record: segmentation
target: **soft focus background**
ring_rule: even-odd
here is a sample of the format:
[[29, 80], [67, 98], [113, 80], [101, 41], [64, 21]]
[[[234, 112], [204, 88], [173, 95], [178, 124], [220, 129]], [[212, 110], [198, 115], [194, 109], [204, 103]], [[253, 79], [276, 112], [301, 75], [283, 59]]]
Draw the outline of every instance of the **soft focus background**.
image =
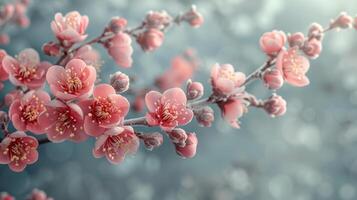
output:
[[[40, 160], [35, 164], [30, 166], [22, 173], [13, 173], [5, 166], [0, 166], [0, 191], [6, 191], [21, 199], [35, 187], [40, 188], [56, 199], [70, 199], [107, 200], [112, 199], [135, 200], [177, 200], [212, 199], [229, 200], [233, 199], [290, 200], [339, 200], [357, 199], [357, 113], [357, 30], [328, 33], [324, 42], [324, 50], [319, 59], [313, 61], [309, 75], [312, 84], [305, 88], [296, 88], [286, 85], [279, 92], [288, 102], [288, 112], [281, 118], [272, 119], [260, 110], [251, 109], [242, 120], [241, 130], [232, 129], [220, 119], [216, 109], [217, 120], [212, 128], [199, 128], [195, 121], [185, 129], [197, 133], [199, 138], [198, 153], [193, 159], [181, 159], [174, 151], [173, 147], [168, 140], [159, 148], [151, 152], [141, 147], [140, 152], [119, 166], [111, 165], [104, 159], [92, 158], [91, 151], [94, 141], [90, 140], [81, 144], [67, 142], [59, 144], [48, 144], [40, 147]], [[203, 0], [199, 1], [181, 0], [102, 0], [98, 1], [78, 0], [33, 0], [29, 12], [32, 23], [28, 29], [11, 30], [11, 44], [3, 48], [12, 56], [25, 47], [32, 47], [39, 51], [43, 43], [54, 38], [49, 24], [55, 13], [76, 10], [89, 16], [90, 22], [88, 32], [91, 38], [99, 34], [112, 16], [122, 16], [128, 18], [130, 27], [139, 24], [147, 11], [165, 9], [172, 15], [189, 8], [190, 4], [196, 4], [205, 17], [205, 23], [200, 29], [193, 29], [186, 25], [174, 27], [167, 32], [164, 45], [153, 53], [144, 53], [135, 44], [134, 65], [130, 70], [121, 70], [126, 73], [140, 77], [137, 87], [151, 84], [154, 78], [169, 66], [170, 59], [184, 51], [188, 47], [195, 48], [202, 63], [194, 79], [204, 82], [209, 92], [208, 81], [210, 66], [216, 62], [233, 64], [235, 68], [246, 73], [251, 72], [265, 61], [265, 57], [259, 48], [258, 41], [261, 34], [274, 29], [280, 29], [287, 32], [306, 31], [309, 25], [315, 21], [325, 25], [342, 10], [352, 15], [357, 14], [357, 1], [353, 0]], [[108, 80], [108, 74], [119, 69], [105, 53], [100, 46], [104, 63], [103, 81]], [[268, 98], [271, 94], [258, 81], [248, 87], [251, 92], [261, 98]], [[52, 59], [43, 55], [42, 59]], [[3, 89], [1, 96], [7, 91]]]

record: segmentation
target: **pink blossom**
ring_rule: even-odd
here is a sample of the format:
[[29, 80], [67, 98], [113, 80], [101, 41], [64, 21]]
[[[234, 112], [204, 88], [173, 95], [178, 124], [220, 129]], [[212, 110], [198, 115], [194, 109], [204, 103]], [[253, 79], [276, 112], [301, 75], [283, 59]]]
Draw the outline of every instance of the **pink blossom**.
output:
[[80, 59], [84, 61], [87, 65], [90, 65], [94, 67], [99, 67], [101, 64], [101, 57], [98, 51], [95, 49], [90, 45], [84, 45], [75, 52], [73, 58], [76, 59]]
[[32, 193], [31, 194], [27, 199], [28, 200], [53, 200], [53, 198], [47, 196], [47, 195], [44, 191], [37, 189], [33, 189]]
[[47, 62], [41, 62], [38, 53], [33, 49], [26, 49], [21, 51], [16, 59], [10, 56], [5, 56], [3, 59], [2, 64], [5, 70], [9, 75], [9, 79], [14, 85], [21, 86], [25, 86], [31, 89], [36, 89], [42, 87], [45, 82], [45, 77], [47, 70], [51, 64]]
[[140, 33], [137, 38], [137, 42], [138, 42], [144, 51], [149, 51], [149, 52], [153, 51], [158, 48], [163, 44], [164, 37], [164, 33], [158, 29], [150, 28], [144, 32]]
[[335, 20], [331, 22], [330, 27], [332, 28], [336, 28], [336, 27], [344, 29], [351, 28], [352, 28], [353, 24], [353, 20], [355, 20], [345, 12], [342, 12]]
[[46, 77], [47, 81], [54, 96], [60, 99], [65, 100], [71, 100], [77, 98], [85, 98], [90, 96], [92, 92], [95, 80], [96, 80], [96, 72], [95, 68], [87, 64], [83, 61], [79, 59], [72, 59], [66, 64], [65, 68], [61, 67], [62, 66], [55, 65], [49, 68]]
[[111, 75], [110, 76], [110, 85], [115, 89], [117, 93], [122, 93], [128, 90], [129, 89], [130, 81], [129, 77], [125, 74], [119, 71]]
[[7, 56], [7, 55], [6, 51], [1, 49], [0, 52], [0, 81], [4, 81], [8, 79], [9, 75], [8, 74], [5, 70], [3, 66], [2, 62], [5, 56]]
[[145, 26], [148, 28], [152, 28], [160, 30], [165, 28], [170, 25], [170, 24], [172, 21], [172, 17], [165, 11], [159, 11], [161, 12], [154, 11], [150, 11], [146, 16], [145, 22]]
[[170, 131], [174, 128], [178, 126], [185, 125], [191, 121], [193, 117], [193, 112], [189, 109], [186, 106], [187, 99], [185, 94], [182, 89], [178, 88], [173, 88], [168, 90], [167, 90], [162, 94], [156, 91], [151, 91], [146, 94], [145, 98], [145, 102], [148, 109], [148, 112], [146, 116], [146, 119], [149, 125], [154, 126], [159, 126], [166, 131]]
[[185, 142], [186, 145], [183, 147], [178, 144], [175, 144], [176, 153], [182, 157], [185, 158], [191, 158], [195, 156], [196, 154], [196, 152], [198, 141], [195, 133], [188, 133], [187, 135], [187, 139]]
[[245, 74], [244, 74], [240, 72], [235, 72], [233, 66], [229, 64], [222, 64], [224, 65], [215, 64], [212, 69], [211, 72], [211, 82], [214, 92], [224, 95], [230, 95], [234, 90], [238, 88], [244, 83], [246, 78]]
[[34, 91], [36, 90], [31, 90], [24, 95], [21, 99], [16, 99], [11, 105], [9, 109], [9, 116], [15, 128], [20, 131], [30, 131], [36, 134], [40, 134], [44, 133], [44, 127], [38, 123], [38, 118], [40, 114], [46, 110], [45, 106], [50, 100], [50, 96], [44, 91], [40, 90]]
[[268, 89], [276, 90], [282, 87], [284, 82], [283, 76], [282, 76], [281, 72], [277, 69], [273, 69], [265, 71], [262, 78], [266, 87], [270, 88]]
[[124, 160], [126, 155], [131, 154], [135, 154], [139, 146], [139, 139], [135, 134], [133, 128], [128, 126], [123, 127], [115, 127], [105, 131], [103, 135], [99, 136], [96, 142], [94, 147], [93, 152], [94, 157], [99, 158], [105, 156], [110, 163], [115, 164], [120, 164]]
[[195, 109], [194, 112], [196, 119], [199, 125], [203, 127], [211, 127], [212, 123], [214, 120], [214, 112], [212, 108], [208, 106], [206, 106], [200, 109]]
[[305, 39], [305, 37], [303, 33], [299, 32], [295, 33], [294, 33], [288, 36], [288, 40], [289, 44], [290, 47], [294, 47], [296, 46], [298, 47], [302, 47], [304, 43]]
[[0, 44], [5, 45], [9, 44], [10, 42], [10, 38], [8, 34], [4, 33], [3, 33], [1, 34], [0, 35]]
[[50, 56], [59, 56], [61, 53], [61, 48], [59, 44], [52, 41], [51, 42], [45, 43], [42, 47], [43, 52], [47, 55]]
[[308, 56], [313, 59], [317, 58], [321, 52], [322, 50], [322, 45], [321, 41], [314, 38], [305, 42], [303, 47], [302, 48], [303, 52]]
[[186, 141], [188, 137], [185, 130], [184, 130], [180, 128], [176, 128], [166, 133], [168, 134], [170, 138], [173, 143], [182, 147], [184, 147], [186, 145]]
[[238, 119], [243, 116], [244, 113], [247, 112], [247, 107], [245, 103], [240, 99], [236, 98], [231, 98], [224, 102], [218, 103], [219, 106], [221, 110], [222, 116], [232, 127], [236, 128], [240, 128], [239, 122]]
[[109, 55], [113, 58], [117, 65], [121, 66], [126, 68], [131, 67], [133, 61], [132, 58], [133, 49], [131, 45], [132, 40], [131, 39], [129, 35], [123, 32], [118, 32], [113, 38], [109, 39], [105, 46], [107, 48]]
[[269, 100], [264, 101], [263, 107], [266, 112], [273, 117], [277, 116], [281, 116], [281, 115], [285, 114], [286, 110], [286, 106], [287, 104], [285, 100], [282, 97], [275, 94], [268, 99]]
[[276, 55], [284, 46], [286, 42], [286, 36], [284, 32], [275, 30], [271, 32], [264, 33], [260, 39], [260, 46], [261, 48], [266, 54], [271, 55]]
[[11, 195], [5, 192], [1, 192], [0, 195], [0, 200], [15, 200], [15, 198]]
[[36, 162], [38, 158], [38, 153], [37, 151], [38, 143], [37, 139], [31, 136], [27, 136], [23, 131], [17, 131], [11, 134], [10, 134], [3, 139], [0, 144], [0, 164], [8, 164], [10, 169], [15, 172], [19, 172], [23, 171], [28, 164], [32, 164]]
[[23, 97], [24, 93], [20, 90], [15, 89], [11, 91], [6, 94], [4, 98], [5, 104], [6, 106], [10, 106], [14, 101], [15, 103], [15, 100], [19, 100]]
[[188, 82], [187, 89], [187, 99], [190, 100], [197, 99], [202, 97], [204, 92], [204, 88], [202, 84], [199, 82], [190, 82], [189, 84]]
[[78, 103], [83, 110], [84, 116], [84, 129], [87, 134], [91, 136], [99, 136], [103, 134], [107, 129], [117, 126], [122, 122], [129, 110], [129, 104], [128, 100], [124, 97], [116, 93], [114, 88], [107, 84], [100, 84], [95, 87], [93, 94], [94, 99], [84, 100]]
[[139, 133], [138, 137], [143, 140], [144, 144], [146, 148], [147, 149], [151, 151], [152, 150], [162, 145], [163, 141], [163, 137], [161, 133], [157, 132], [152, 133], [140, 134]]
[[183, 20], [189, 23], [192, 27], [197, 28], [201, 26], [204, 23], [204, 19], [201, 13], [198, 12], [196, 6], [193, 5], [191, 9], [182, 16], [182, 20]]
[[54, 100], [46, 104], [46, 111], [41, 114], [38, 119], [40, 125], [45, 128], [47, 135], [48, 139], [54, 142], [62, 142], [67, 139], [75, 142], [79, 142], [84, 141], [87, 137], [84, 131], [83, 126], [84, 117], [81, 108], [77, 104], [71, 103], [66, 104], [58, 100]]
[[64, 16], [60, 13], [55, 14], [55, 18], [51, 23], [51, 28], [53, 32], [59, 41], [65, 46], [71, 46], [73, 43], [80, 42], [86, 39], [87, 35], [85, 34], [89, 21], [88, 17], [86, 16], [81, 16], [79, 12], [75, 11], [73, 11], [68, 13]]
[[113, 18], [112, 18], [109, 24], [108, 29], [110, 31], [116, 34], [125, 30], [127, 24], [127, 20], [123, 18], [119, 17], [115, 17]]
[[305, 75], [310, 67], [309, 60], [303, 56], [298, 54], [297, 49], [293, 48], [291, 48], [287, 51], [282, 51], [279, 55], [276, 62], [276, 66], [278, 70], [282, 73], [285, 81], [294, 86], [301, 87], [303, 87], [309, 84], [309, 80]]

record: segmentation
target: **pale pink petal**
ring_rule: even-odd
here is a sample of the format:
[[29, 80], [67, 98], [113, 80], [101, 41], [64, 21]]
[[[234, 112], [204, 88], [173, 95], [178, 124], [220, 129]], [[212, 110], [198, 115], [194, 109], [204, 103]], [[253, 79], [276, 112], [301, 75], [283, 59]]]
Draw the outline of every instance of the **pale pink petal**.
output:
[[84, 122], [84, 129], [87, 135], [88, 134], [89, 136], [93, 136], [95, 137], [99, 136], [104, 133], [105, 129], [105, 128], [98, 126], [98, 124], [92, 121], [91, 117], [87, 116], [86, 115]]
[[155, 112], [156, 108], [160, 105], [160, 100], [162, 96], [161, 93], [160, 93], [156, 91], [152, 91], [148, 92], [145, 96], [145, 102], [149, 112]]
[[94, 88], [93, 95], [95, 98], [105, 98], [109, 95], [111, 94], [115, 94], [116, 93], [114, 88], [111, 86], [107, 84], [100, 84], [98, 85]]

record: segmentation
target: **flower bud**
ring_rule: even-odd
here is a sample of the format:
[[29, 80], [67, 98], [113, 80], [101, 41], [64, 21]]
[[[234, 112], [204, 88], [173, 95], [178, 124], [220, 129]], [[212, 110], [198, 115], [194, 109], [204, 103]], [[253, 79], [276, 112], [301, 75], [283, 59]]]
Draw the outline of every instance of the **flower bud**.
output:
[[137, 41], [144, 51], [153, 51], [162, 45], [164, 38], [164, 33], [157, 29], [151, 28], [146, 31], [142, 33], [139, 34], [137, 38]]
[[45, 43], [42, 47], [43, 52], [47, 55], [50, 56], [59, 56], [61, 53], [60, 45], [52, 41], [51, 42]]
[[333, 28], [339, 28], [343, 29], [352, 28], [353, 24], [353, 18], [350, 16], [346, 14], [348, 13], [344, 12], [341, 12], [339, 16], [336, 19], [331, 21], [330, 27]]
[[184, 158], [191, 158], [195, 156], [198, 142], [197, 138], [195, 133], [188, 133], [187, 136], [187, 140], [185, 141], [186, 145], [183, 147], [177, 144], [175, 144], [176, 153], [179, 155]]
[[310, 39], [315, 38], [319, 40], [323, 39], [322, 38], [324, 29], [323, 28], [320, 24], [316, 23], [312, 23], [310, 26], [308, 33], [308, 38]]
[[268, 114], [273, 117], [280, 116], [284, 115], [286, 111], [286, 102], [282, 97], [275, 94], [273, 94], [269, 99], [265, 101], [263, 107]]
[[266, 87], [270, 88], [268, 89], [276, 90], [282, 87], [284, 82], [283, 76], [279, 70], [274, 68], [274, 69], [269, 70], [265, 71], [262, 78]]
[[200, 126], [207, 127], [211, 127], [212, 123], [214, 120], [214, 112], [212, 108], [208, 106], [206, 106], [198, 110], [195, 110], [194, 114], [195, 114], [196, 119]]
[[1, 21], [6, 21], [13, 17], [15, 9], [14, 5], [12, 4], [5, 4], [2, 8], [1, 12], [0, 10], [0, 15]]
[[260, 41], [260, 46], [263, 51], [264, 52], [269, 55], [276, 55], [284, 46], [286, 41], [286, 37], [285, 32], [273, 30], [275, 31], [265, 33], [261, 36]]
[[305, 39], [305, 37], [303, 33], [299, 32], [295, 33], [294, 33], [288, 36], [288, 40], [289, 44], [290, 47], [294, 47], [296, 46], [298, 47], [302, 47], [304, 43]]
[[9, 44], [10, 40], [10, 38], [8, 34], [4, 33], [2, 34], [0, 34], [0, 44], [4, 45]]
[[313, 59], [317, 58], [321, 52], [322, 50], [322, 45], [321, 41], [314, 38], [314, 39], [309, 40], [305, 42], [303, 47], [302, 48], [303, 52], [308, 56]]
[[168, 132], [168, 134], [173, 143], [179, 146], [184, 147], [186, 145], [187, 135], [185, 131], [186, 130], [184, 130], [180, 128], [176, 128], [172, 130], [173, 131]]
[[189, 23], [192, 27], [197, 28], [201, 26], [204, 23], [204, 19], [201, 13], [198, 12], [196, 7], [197, 6], [193, 5], [190, 10], [183, 15], [181, 19]]
[[108, 27], [109, 31], [114, 32], [112, 33], [117, 33], [124, 30], [127, 24], [127, 20], [123, 18], [119, 17], [115, 17], [113, 18], [112, 18], [110, 22]]
[[125, 74], [119, 71], [111, 75], [110, 76], [110, 85], [115, 89], [117, 93], [121, 93], [127, 91], [129, 89], [130, 81], [129, 77]]
[[158, 147], [162, 145], [163, 141], [163, 135], [157, 132], [153, 132], [155, 133], [145, 134], [141, 134], [139, 137], [143, 140], [145, 147], [149, 150], [153, 150], [153, 149]]
[[0, 195], [0, 200], [15, 200], [15, 198], [9, 194], [5, 192], [1, 192]]
[[161, 12], [154, 11], [150, 11], [146, 16], [145, 22], [147, 28], [152, 28], [161, 30], [170, 25], [172, 18], [166, 11], [159, 11]]
[[192, 82], [190, 81], [187, 86], [187, 98], [188, 100], [192, 100], [197, 99], [202, 97], [204, 92], [204, 88], [202, 84], [199, 82]]

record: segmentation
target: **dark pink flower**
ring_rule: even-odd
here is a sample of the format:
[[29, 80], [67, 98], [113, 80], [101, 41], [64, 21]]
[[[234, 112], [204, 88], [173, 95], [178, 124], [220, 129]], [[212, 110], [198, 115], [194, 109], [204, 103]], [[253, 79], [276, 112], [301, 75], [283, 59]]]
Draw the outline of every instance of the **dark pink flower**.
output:
[[185, 158], [191, 158], [195, 156], [196, 154], [196, 152], [198, 141], [195, 133], [188, 133], [187, 136], [187, 138], [185, 142], [185, 146], [183, 146], [183, 147], [178, 144], [175, 144], [176, 153], [182, 157]]
[[314, 38], [313, 39], [306, 41], [303, 46], [302, 49], [305, 54], [311, 58], [314, 59], [318, 57], [322, 50], [322, 45], [321, 41]]
[[224, 65], [215, 64], [212, 69], [211, 72], [211, 82], [214, 92], [224, 95], [230, 95], [236, 89], [240, 87], [245, 81], [246, 77], [244, 73], [240, 72], [235, 72], [233, 66], [229, 64], [222, 64]]
[[100, 84], [95, 87], [93, 94], [94, 99], [84, 100], [78, 103], [83, 110], [84, 116], [84, 129], [87, 134], [91, 136], [99, 136], [103, 134], [107, 129], [112, 128], [119, 125], [123, 120], [129, 110], [129, 104], [128, 100], [124, 97], [116, 93], [114, 88], [107, 84]]
[[123, 32], [118, 32], [114, 37], [110, 39], [105, 43], [105, 47], [107, 48], [109, 54], [113, 59], [116, 63], [118, 65], [126, 68], [131, 67], [133, 61], [132, 58], [133, 49], [131, 45], [132, 40], [131, 39], [129, 35]]
[[85, 98], [90, 96], [92, 92], [95, 80], [96, 80], [96, 72], [95, 68], [91, 66], [86, 64], [83, 60], [77, 59], [72, 59], [66, 64], [65, 68], [61, 67], [62, 66], [55, 65], [49, 68], [46, 77], [47, 81], [54, 96], [60, 99], [65, 100], [71, 100], [77, 98]]
[[287, 103], [286, 102], [282, 97], [275, 94], [273, 94], [268, 100], [264, 101], [263, 107], [266, 112], [273, 117], [284, 115], [287, 109], [286, 107]]
[[239, 122], [238, 119], [243, 116], [244, 113], [247, 112], [247, 106], [241, 99], [235, 98], [231, 98], [224, 102], [218, 103], [219, 106], [221, 110], [222, 116], [232, 127], [236, 128], [240, 128]]
[[7, 55], [6, 51], [1, 49], [0, 52], [0, 81], [4, 81], [8, 79], [9, 75], [8, 74], [5, 70], [2, 63], [3, 60]]
[[260, 39], [260, 46], [261, 48], [266, 54], [271, 55], [276, 55], [284, 46], [286, 42], [286, 36], [284, 32], [275, 30], [271, 32], [264, 33]]
[[54, 142], [62, 142], [67, 139], [72, 141], [79, 142], [84, 141], [87, 137], [84, 131], [83, 124], [84, 118], [83, 113], [81, 109], [77, 104], [71, 103], [66, 104], [58, 100], [54, 100], [45, 105], [46, 109], [47, 110], [40, 115], [38, 120], [40, 125], [44, 127], [47, 134], [48, 139]]
[[115, 127], [108, 130], [104, 132], [104, 134], [98, 137], [94, 147], [93, 152], [94, 157], [99, 158], [105, 156], [110, 163], [115, 164], [120, 164], [125, 158], [126, 154], [135, 154], [139, 146], [139, 140], [134, 131], [132, 127], [126, 126], [124, 127]]
[[137, 41], [140, 45], [144, 51], [149, 51], [149, 52], [153, 51], [158, 48], [163, 44], [164, 37], [164, 33], [163, 32], [159, 30], [154, 28], [150, 28], [144, 32], [140, 33], [137, 38]]
[[156, 91], [151, 91], [146, 94], [145, 98], [145, 102], [148, 109], [148, 112], [146, 116], [146, 119], [149, 125], [154, 126], [160, 126], [164, 131], [169, 131], [178, 126], [185, 125], [191, 121], [193, 117], [193, 112], [189, 109], [186, 106], [187, 99], [185, 94], [182, 89], [178, 88], [174, 88], [167, 90], [162, 94]]
[[0, 164], [8, 164], [10, 169], [16, 172], [20, 172], [24, 170], [27, 165], [35, 163], [38, 159], [38, 153], [37, 151], [38, 143], [37, 139], [31, 136], [27, 136], [23, 131], [17, 131], [11, 134], [10, 134], [1, 141], [0, 146]]
[[11, 195], [5, 192], [1, 192], [0, 195], [0, 200], [15, 200], [15, 198]]
[[45, 82], [45, 78], [47, 70], [51, 64], [47, 62], [41, 62], [38, 53], [33, 49], [26, 49], [21, 51], [16, 59], [10, 56], [5, 56], [3, 59], [2, 64], [5, 70], [9, 75], [10, 80], [14, 85], [21, 86], [25, 86], [31, 89], [36, 89], [42, 87]]
[[36, 189], [33, 189], [32, 193], [27, 198], [27, 200], [53, 200], [53, 198], [47, 196], [47, 195], [44, 191], [34, 188]]
[[282, 51], [279, 55], [277, 59], [276, 64], [277, 69], [281, 72], [283, 76], [285, 81], [294, 86], [301, 87], [303, 87], [309, 84], [309, 80], [305, 75], [310, 67], [309, 60], [303, 56], [298, 54], [297, 49], [295, 48], [291, 48], [287, 51]]
[[277, 69], [273, 69], [265, 71], [262, 78], [266, 87], [270, 88], [268, 89], [276, 90], [282, 87], [284, 82], [283, 76], [282, 76], [281, 72]]
[[88, 36], [85, 34], [89, 21], [89, 20], [87, 16], [81, 16], [79, 12], [75, 11], [73, 11], [68, 13], [64, 16], [60, 13], [55, 14], [55, 18], [51, 23], [51, 28], [53, 32], [59, 41], [65, 46], [70, 46], [74, 43], [83, 41]]
[[45, 105], [50, 101], [50, 97], [45, 91], [39, 90], [35, 91], [31, 90], [24, 95], [21, 99], [16, 99], [11, 105], [9, 109], [9, 116], [15, 128], [20, 131], [30, 131], [36, 134], [43, 134], [45, 127], [44, 127], [38, 123], [38, 118], [42, 112], [46, 111]]

